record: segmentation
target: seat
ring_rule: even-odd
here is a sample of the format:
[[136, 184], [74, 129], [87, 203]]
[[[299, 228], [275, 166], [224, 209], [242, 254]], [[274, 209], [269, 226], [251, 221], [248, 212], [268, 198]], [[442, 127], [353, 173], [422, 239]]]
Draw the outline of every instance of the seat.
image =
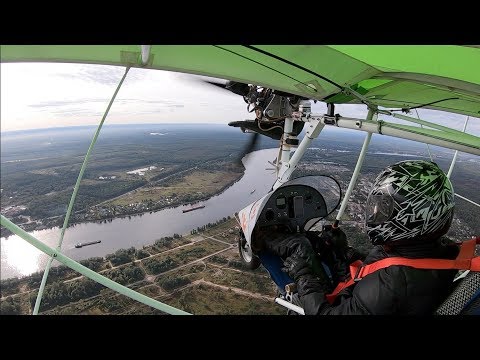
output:
[[480, 315], [480, 272], [470, 271], [467, 275], [458, 281], [458, 284], [452, 292], [437, 309], [433, 315]]

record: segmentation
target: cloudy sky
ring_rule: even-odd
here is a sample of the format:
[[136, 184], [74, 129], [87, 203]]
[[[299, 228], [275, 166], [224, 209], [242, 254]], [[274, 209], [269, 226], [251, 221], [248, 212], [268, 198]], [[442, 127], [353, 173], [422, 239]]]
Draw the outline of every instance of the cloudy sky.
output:
[[[1, 131], [81, 125], [94, 125], [98, 124], [124, 72], [124, 68], [103, 65], [27, 63], [19, 64], [0, 64], [1, 94]], [[194, 76], [163, 71], [131, 68], [105, 123], [114, 124], [139, 123], [211, 123], [226, 124], [231, 121], [251, 119], [252, 115], [247, 113], [244, 101], [237, 95], [202, 83]], [[466, 116], [420, 109], [419, 114], [424, 120], [433, 120], [445, 124], [455, 119], [456, 128], [461, 130]], [[367, 113], [364, 105], [338, 105], [335, 110], [345, 116], [364, 117]], [[476, 118], [470, 121], [467, 131], [480, 136], [480, 119]], [[312, 108], [314, 113], [323, 113], [327, 110], [324, 103], [316, 103]]]

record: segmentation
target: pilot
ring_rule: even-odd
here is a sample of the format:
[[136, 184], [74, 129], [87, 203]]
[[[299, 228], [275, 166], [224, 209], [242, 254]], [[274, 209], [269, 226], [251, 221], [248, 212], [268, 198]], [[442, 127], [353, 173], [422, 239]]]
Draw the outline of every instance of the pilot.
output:
[[[449, 229], [452, 221], [454, 209], [454, 194], [452, 185], [443, 171], [433, 162], [417, 160], [399, 162], [384, 169], [375, 180], [366, 202], [366, 228], [368, 236], [374, 246], [365, 258], [348, 245], [344, 232], [338, 228], [327, 227], [321, 236], [335, 250], [337, 263], [334, 267], [337, 271], [337, 282], [349, 277], [348, 265], [361, 257], [365, 265], [389, 257], [454, 259], [460, 250], [457, 244], [443, 237]], [[352, 285], [341, 290], [331, 304], [326, 297], [333, 289], [334, 285], [322, 266], [311, 241], [306, 236], [299, 234], [285, 236], [271, 237], [265, 241], [265, 246], [271, 254], [279, 256], [283, 261], [283, 271], [295, 282], [300, 303], [306, 315], [392, 314], [407, 315], [433, 314], [436, 309], [452, 290], [452, 283], [457, 270], [441, 270], [419, 269], [402, 265], [395, 265], [375, 271]]]

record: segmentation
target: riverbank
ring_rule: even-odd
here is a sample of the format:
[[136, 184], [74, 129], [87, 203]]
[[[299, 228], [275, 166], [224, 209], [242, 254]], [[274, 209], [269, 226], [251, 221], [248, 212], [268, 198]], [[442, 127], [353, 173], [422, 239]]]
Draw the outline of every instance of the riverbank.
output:
[[[88, 223], [96, 223], [98, 224], [110, 222], [116, 219], [129, 218], [136, 216], [141, 216], [147, 213], [151, 214], [162, 210], [175, 208], [185, 204], [195, 204], [199, 202], [206, 201], [215, 196], [221, 195], [225, 191], [239, 181], [244, 175], [244, 171], [240, 172], [230, 172], [232, 179], [226, 182], [219, 188], [212, 191], [201, 193], [188, 194], [188, 189], [183, 189], [187, 192], [185, 196], [167, 197], [167, 201], [162, 200], [158, 201], [144, 201], [137, 203], [131, 203], [127, 205], [116, 205], [104, 204], [99, 207], [95, 206], [85, 210], [83, 210], [71, 215], [68, 227], [72, 227], [78, 225]], [[55, 218], [42, 219], [26, 224], [16, 224], [27, 232], [52, 229], [63, 225], [64, 217], [60, 216]], [[7, 237], [14, 234], [7, 229], [2, 227], [0, 230], [1, 237]]]
[[[268, 149], [254, 152], [248, 155], [245, 164], [246, 169], [240, 179], [227, 188], [223, 189], [217, 184], [217, 192], [208, 199], [202, 202], [205, 208], [185, 213], [180, 211], [186, 207], [167, 208], [154, 212], [146, 212], [133, 216], [116, 217], [108, 220], [84, 222], [72, 224], [66, 232], [62, 245], [62, 252], [67, 256], [77, 261], [113, 253], [121, 248], [126, 249], [132, 247], [140, 248], [150, 245], [158, 239], [175, 234], [189, 234], [192, 230], [217, 221], [233, 214], [259, 198], [270, 190], [272, 184], [275, 180], [275, 174], [269, 171], [258, 171], [264, 168], [267, 160], [272, 158], [277, 151], [276, 149]], [[16, 235], [1, 238], [1, 278], [6, 279], [11, 277], [27, 275], [44, 268], [48, 261], [48, 257]], [[61, 230], [57, 227], [48, 230], [32, 231], [34, 237], [45, 244], [53, 248], [57, 246]], [[76, 243], [101, 240], [101, 243], [79, 249], [74, 248]], [[249, 194], [253, 188], [257, 188], [254, 194]]]

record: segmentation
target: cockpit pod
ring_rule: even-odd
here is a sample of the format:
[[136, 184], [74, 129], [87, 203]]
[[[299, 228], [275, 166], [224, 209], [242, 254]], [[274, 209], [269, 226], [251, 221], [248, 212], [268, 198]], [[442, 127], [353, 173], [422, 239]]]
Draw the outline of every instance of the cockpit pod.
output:
[[246, 207], [234, 215], [242, 228], [238, 244], [240, 256], [246, 265], [251, 269], [256, 269], [261, 264], [255, 253], [262, 248], [261, 240], [258, 234], [265, 229], [268, 236], [269, 229], [279, 228], [292, 233], [298, 232], [302, 233], [308, 231], [317, 223], [332, 213], [339, 205], [341, 198], [341, 189], [339, 184], [333, 177], [323, 175], [305, 176], [293, 179], [287, 182]]

